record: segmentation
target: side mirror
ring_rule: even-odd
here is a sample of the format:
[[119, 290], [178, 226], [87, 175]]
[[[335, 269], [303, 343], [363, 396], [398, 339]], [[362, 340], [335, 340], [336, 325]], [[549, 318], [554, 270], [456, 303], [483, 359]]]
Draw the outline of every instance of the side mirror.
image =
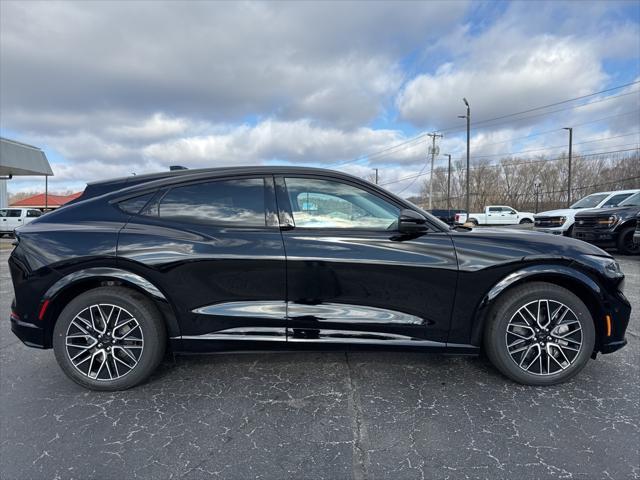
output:
[[428, 229], [425, 217], [419, 213], [409, 209], [402, 209], [399, 216], [398, 223], [398, 231], [402, 233], [414, 234], [419, 233], [425, 233]]

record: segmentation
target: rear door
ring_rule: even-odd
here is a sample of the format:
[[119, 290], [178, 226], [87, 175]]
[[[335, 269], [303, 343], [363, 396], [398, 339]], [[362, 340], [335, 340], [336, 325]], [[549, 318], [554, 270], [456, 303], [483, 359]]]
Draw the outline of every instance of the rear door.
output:
[[434, 230], [425, 235], [406, 237], [397, 232], [397, 220], [401, 206], [393, 199], [355, 182], [317, 175], [275, 177], [281, 228], [287, 256], [288, 320], [288, 342], [324, 344], [377, 344], [430, 347], [440, 347], [446, 342], [457, 277], [457, 263], [451, 239], [447, 233]]
[[147, 199], [143, 197], [122, 204], [120, 208], [137, 210], [119, 235], [117, 263], [143, 276], [158, 286], [177, 309], [183, 341], [190, 341], [192, 349], [205, 351], [214, 348], [265, 348], [265, 344], [285, 340], [286, 283], [284, 250], [276, 213], [273, 176], [244, 176], [183, 184], [161, 191]]
[[23, 224], [22, 213], [22, 209], [16, 208], [9, 208], [0, 210], [0, 231], [7, 232], [13, 232], [15, 229]]

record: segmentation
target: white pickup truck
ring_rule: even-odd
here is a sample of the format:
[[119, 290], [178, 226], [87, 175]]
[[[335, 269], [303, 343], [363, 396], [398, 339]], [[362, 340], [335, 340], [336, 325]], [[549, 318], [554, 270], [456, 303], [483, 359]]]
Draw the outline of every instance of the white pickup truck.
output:
[[484, 213], [472, 213], [468, 215], [463, 213], [455, 214], [455, 223], [460, 224], [468, 222], [475, 225], [511, 225], [518, 224], [533, 223], [534, 219], [534, 214], [529, 212], [519, 212], [509, 206], [494, 206], [485, 207]]
[[28, 208], [13, 208], [4, 208], [0, 209], [0, 238], [6, 234], [13, 235], [15, 229], [29, 222], [42, 215], [40, 210]]

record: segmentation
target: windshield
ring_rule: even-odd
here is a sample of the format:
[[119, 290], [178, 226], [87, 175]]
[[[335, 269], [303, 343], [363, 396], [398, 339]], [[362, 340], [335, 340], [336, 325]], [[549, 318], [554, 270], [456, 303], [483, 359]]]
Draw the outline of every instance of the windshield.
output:
[[640, 206], [640, 192], [638, 192], [625, 200], [618, 205], [618, 206], [622, 207], [631, 206]]
[[583, 198], [571, 206], [570, 208], [574, 209], [589, 208], [594, 208], [606, 198], [610, 194], [593, 194]]

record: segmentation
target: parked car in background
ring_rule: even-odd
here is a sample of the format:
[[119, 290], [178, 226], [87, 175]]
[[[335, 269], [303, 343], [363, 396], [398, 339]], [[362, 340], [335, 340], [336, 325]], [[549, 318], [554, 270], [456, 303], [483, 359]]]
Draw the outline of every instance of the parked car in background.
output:
[[466, 214], [466, 210], [460, 209], [435, 209], [427, 211], [437, 218], [449, 225], [454, 225], [456, 222], [456, 215], [462, 213]]
[[19, 208], [5, 208], [0, 210], [0, 236], [9, 235], [13, 235], [16, 228], [26, 224], [42, 215], [41, 211], [37, 209]]
[[534, 227], [537, 231], [559, 235], [572, 236], [574, 222], [574, 218], [577, 212], [585, 209], [614, 207], [632, 195], [640, 190], [636, 189], [631, 190], [611, 191], [594, 193], [579, 200], [568, 208], [542, 212], [535, 215]]
[[573, 239], [517, 230], [481, 229], [454, 229], [409, 202], [369, 182], [340, 172], [297, 167], [239, 167], [135, 177], [91, 185], [81, 198], [19, 229], [9, 263], [15, 294], [11, 315], [11, 330], [30, 347], [52, 348], [63, 371], [77, 383], [96, 390], [120, 390], [143, 382], [160, 363], [166, 349], [186, 353], [232, 350], [395, 349], [474, 354], [484, 350], [495, 366], [510, 379], [529, 385], [552, 385], [575, 376], [595, 354], [622, 349], [632, 307], [621, 292], [625, 278], [614, 258], [599, 248]]
[[633, 238], [635, 246], [640, 246], [640, 212], [636, 217], [636, 227]]
[[582, 211], [576, 214], [573, 233], [574, 237], [602, 247], [616, 247], [622, 254], [640, 254], [640, 246], [634, 242], [634, 236], [640, 211], [640, 192], [631, 196], [622, 202], [616, 207]]
[[455, 214], [455, 223], [462, 224], [467, 222], [477, 225], [510, 225], [530, 223], [534, 223], [534, 214], [530, 212], [520, 212], [509, 206], [487, 206], [483, 213], [472, 213], [468, 215], [465, 213]]

